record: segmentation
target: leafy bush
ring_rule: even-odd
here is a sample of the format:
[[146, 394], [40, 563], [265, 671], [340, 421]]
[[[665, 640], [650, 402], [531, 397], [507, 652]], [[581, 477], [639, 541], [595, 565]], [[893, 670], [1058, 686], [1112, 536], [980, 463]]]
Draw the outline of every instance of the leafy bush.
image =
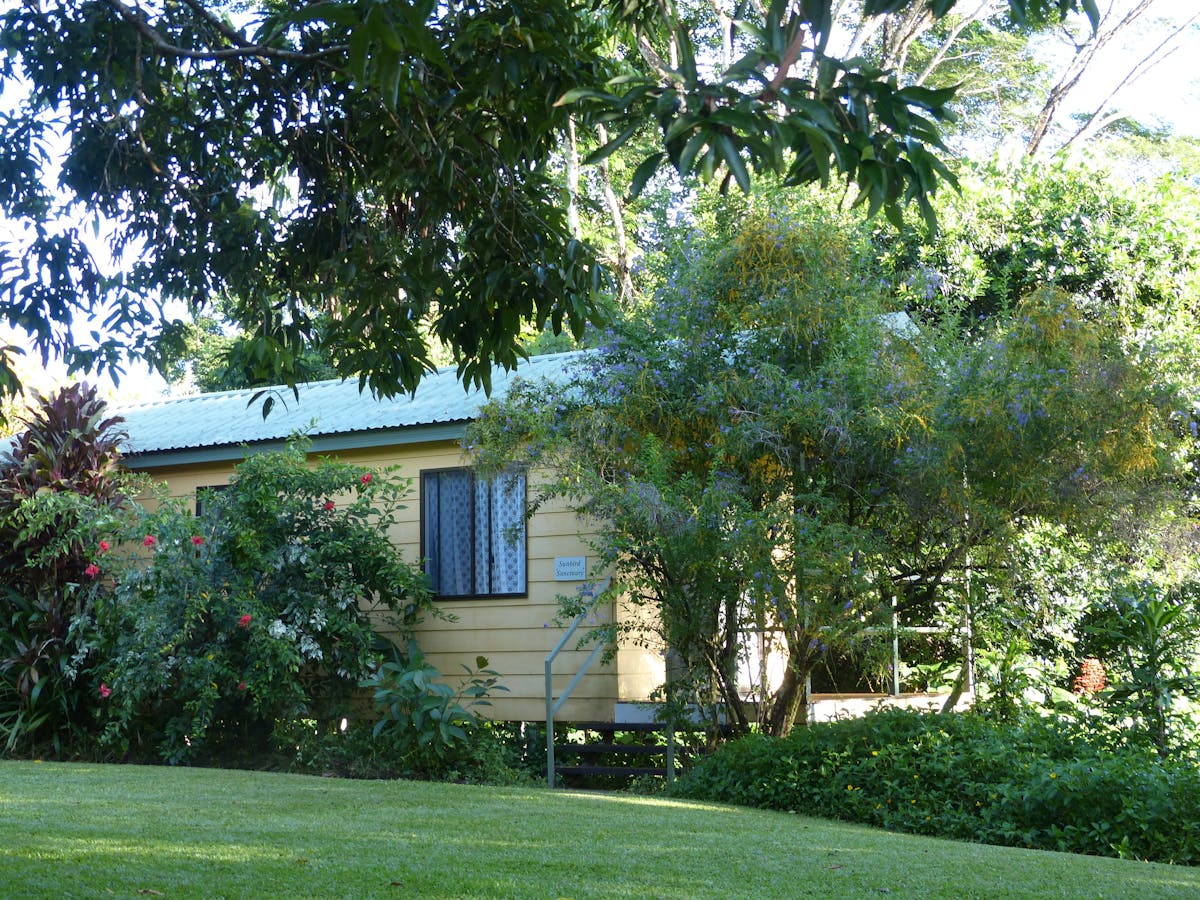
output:
[[345, 731], [330, 733], [307, 732], [299, 741], [293, 766], [296, 771], [350, 778], [381, 779], [406, 778], [492, 785], [541, 784], [544, 779], [544, 763], [540, 770], [525, 754], [524, 738], [510, 729], [510, 724], [480, 719], [469, 730], [469, 740], [457, 743], [443, 756], [417, 759], [400, 744], [376, 737], [371, 721], [350, 722]]
[[375, 705], [379, 716], [372, 734], [410, 773], [435, 774], [453, 768], [459, 756], [479, 732], [482, 721], [475, 711], [477, 707], [490, 705], [489, 695], [493, 690], [506, 691], [484, 657], [477, 657], [477, 670], [464, 666], [466, 677], [457, 690], [442, 680], [438, 670], [426, 662], [416, 645], [412, 644], [405, 655], [397, 653], [393, 659], [382, 664], [374, 675], [363, 683], [373, 689]]
[[1091, 310], [1119, 308], [1130, 312], [1171, 304], [1196, 261], [1196, 246], [1189, 234], [1188, 198], [1166, 181], [1153, 186], [1098, 176], [1093, 168], [1061, 160], [1048, 164], [1028, 159], [1010, 162], [993, 161], [964, 167], [960, 191], [939, 194], [939, 230], [931, 236], [923, 223], [894, 232], [885, 222], [879, 225], [878, 245], [905, 279], [899, 286], [917, 308], [943, 296], [973, 319], [1010, 308], [1030, 291], [1049, 285], [1059, 286], [1081, 300]]
[[427, 663], [414, 644], [403, 655], [397, 647], [364, 686], [374, 689], [376, 721], [361, 720], [333, 733], [308, 732], [297, 751], [296, 767], [300, 770], [356, 778], [383, 778], [404, 777], [486, 784], [533, 783], [545, 769], [529, 758], [528, 737], [518, 723], [491, 722], [478, 715], [475, 708], [489, 705], [488, 697], [492, 691], [506, 691], [483, 657], [477, 658], [478, 669], [465, 668], [465, 676], [457, 689], [444, 681], [439, 671]]
[[90, 497], [112, 508], [123, 506], [125, 495], [118, 473], [121, 441], [124, 437], [120, 417], [107, 415], [105, 402], [99, 396], [96, 388], [84, 382], [62, 388], [50, 398], [35, 394], [35, 402], [29, 414], [21, 421], [26, 430], [15, 436], [12, 448], [0, 455], [0, 509], [8, 510], [25, 498], [46, 490], [72, 493]]
[[1160, 760], [1146, 748], [1101, 749], [1099, 737], [1084, 728], [1053, 720], [1031, 719], [1010, 725], [974, 715], [930, 715], [890, 710], [860, 719], [813, 725], [778, 739], [755, 735], [730, 743], [698, 765], [677, 784], [677, 792], [685, 796], [850, 820], [893, 830], [1005, 845], [1190, 864], [1200, 861], [1200, 835], [1178, 824], [1200, 818], [1200, 773], [1186, 760]]
[[1114, 663], [1112, 684], [1098, 695], [1118, 717], [1129, 722], [1133, 733], [1152, 744], [1162, 759], [1178, 753], [1196, 738], [1195, 703], [1200, 697], [1200, 673], [1196, 669], [1200, 616], [1197, 611], [1194, 583], [1181, 590], [1166, 592], [1148, 581], [1129, 585], [1092, 611], [1086, 630], [1092, 646], [1102, 648]]
[[[409, 483], [331, 460], [310, 468], [304, 442], [295, 441], [282, 453], [256, 455], [240, 465], [227, 489], [206, 494], [197, 516], [178, 502], [160, 500], [152, 512], [137, 507], [128, 499], [144, 487], [119, 471], [119, 420], [108, 416], [94, 389], [76, 385], [43, 402], [0, 465], [0, 753], [75, 752], [99, 746], [121, 758], [264, 763], [281, 753], [294, 759], [327, 742], [351, 769], [422, 775], [481, 769], [490, 780], [512, 780], [504, 750], [469, 709], [498, 687], [495, 672], [471, 672], [458, 692], [441, 682], [410, 641], [419, 616], [433, 610], [421, 570], [401, 560], [388, 535]], [[377, 737], [343, 736], [336, 724], [363, 711], [362, 683], [370, 678], [387, 699]], [[411, 654], [380, 668], [388, 642], [379, 629], [392, 630]]]
[[6, 577], [0, 596], [3, 619], [0, 623], [0, 753], [62, 752], [65, 747], [82, 743], [95, 724], [94, 713], [101, 699], [91, 668], [95, 661], [88, 639], [96, 598], [110, 587], [99, 580], [99, 569], [88, 568], [75, 580], [68, 574], [73, 567], [71, 561], [82, 545], [99, 546], [106, 528], [114, 525], [113, 517], [89, 498], [75, 494], [49, 492], [25, 499], [8, 515], [8, 523], [17, 522], [17, 543], [30, 551], [23, 572], [18, 569], [15, 585]]
[[420, 570], [402, 561], [387, 535], [408, 484], [351, 465], [327, 460], [310, 469], [302, 442], [294, 442], [283, 452], [252, 456], [237, 468], [227, 489], [207, 494], [197, 517], [171, 503], [144, 517], [129, 535], [150, 558], [122, 578], [114, 599], [100, 607], [97, 616], [108, 696], [104, 742], [120, 754], [157, 755], [169, 762], [267, 754], [272, 747], [292, 754], [309, 719], [326, 732], [352, 712], [359, 683], [374, 671], [382, 642], [376, 629], [386, 626], [409, 638], [420, 614], [431, 607]]

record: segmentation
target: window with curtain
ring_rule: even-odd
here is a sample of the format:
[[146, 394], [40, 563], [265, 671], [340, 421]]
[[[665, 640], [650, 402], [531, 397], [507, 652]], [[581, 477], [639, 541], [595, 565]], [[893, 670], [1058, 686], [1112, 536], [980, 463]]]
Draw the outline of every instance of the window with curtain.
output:
[[421, 472], [422, 556], [436, 597], [476, 597], [524, 595], [526, 591], [525, 475], [521, 472], [510, 472], [490, 479], [478, 478], [470, 467]]

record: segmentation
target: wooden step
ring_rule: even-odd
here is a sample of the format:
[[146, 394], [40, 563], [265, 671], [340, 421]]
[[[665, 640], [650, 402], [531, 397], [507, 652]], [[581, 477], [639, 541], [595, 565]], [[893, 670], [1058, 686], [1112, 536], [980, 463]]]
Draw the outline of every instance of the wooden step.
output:
[[566, 724], [574, 731], [593, 731], [607, 733], [625, 732], [638, 733], [665, 733], [669, 726], [663, 723], [653, 722], [635, 722], [625, 723], [603, 722], [571, 722]]
[[566, 743], [556, 745], [556, 753], [574, 753], [584, 755], [626, 754], [627, 755], [663, 755], [668, 751], [665, 745], [600, 743]]
[[667, 769], [663, 767], [642, 767], [575, 765], [560, 766], [556, 765], [555, 770], [557, 775], [570, 775], [583, 776], [594, 775], [631, 776], [648, 775], [667, 776]]
[[[657, 722], [635, 722], [588, 721], [562, 723], [566, 737], [555, 743], [555, 775], [570, 784], [589, 786], [589, 778], [622, 779], [631, 780], [639, 776], [669, 777], [667, 737], [673, 731], [670, 725]], [[673, 759], [675, 774], [681, 770], [680, 763], [694, 758], [697, 752], [695, 738], [703, 733], [703, 729], [684, 726], [675, 728]], [[617, 735], [627, 735], [631, 743], [618, 743]], [[621, 762], [634, 763], [629, 765], [613, 764]]]

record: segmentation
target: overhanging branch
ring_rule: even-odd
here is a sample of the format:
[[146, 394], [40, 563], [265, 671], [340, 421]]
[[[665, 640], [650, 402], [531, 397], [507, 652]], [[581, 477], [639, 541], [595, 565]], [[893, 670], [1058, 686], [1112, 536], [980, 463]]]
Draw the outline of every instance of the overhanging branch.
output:
[[[120, 0], [103, 0], [126, 23], [131, 27], [160, 54], [174, 58], [210, 61], [251, 57], [302, 62], [320, 62], [330, 57], [346, 53], [349, 47], [345, 45], [335, 45], [312, 52], [295, 51], [251, 42], [238, 32], [219, 22], [214, 23], [212, 17], [203, 10], [199, 11], [207, 22], [214, 25], [221, 35], [236, 46], [200, 50], [178, 46], [167, 39], [154, 27], [143, 13], [128, 6]], [[188, 1], [187, 6], [195, 12], [196, 6]]]

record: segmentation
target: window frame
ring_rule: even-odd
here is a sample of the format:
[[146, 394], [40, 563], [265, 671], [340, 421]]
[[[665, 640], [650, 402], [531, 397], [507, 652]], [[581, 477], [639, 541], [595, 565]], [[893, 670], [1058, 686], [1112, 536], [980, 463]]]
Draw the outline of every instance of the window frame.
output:
[[[430, 579], [434, 599], [441, 601], [512, 599], [528, 598], [529, 593], [528, 486], [527, 472], [522, 468], [487, 479], [481, 479], [472, 465], [439, 467], [419, 470], [419, 549], [423, 570]], [[477, 557], [479, 536], [476, 532], [477, 486], [481, 480], [489, 483], [514, 475], [521, 477], [521, 489], [520, 542], [524, 558], [521, 573], [522, 588], [518, 591], [506, 592], [499, 591], [481, 592], [473, 589], [478, 585]], [[429, 570], [428, 543], [428, 529], [430, 525], [427, 514], [428, 481], [446, 474], [468, 472], [471, 477], [469, 526], [471, 531], [470, 580], [472, 591], [461, 594], [442, 593], [438, 585], [434, 585]], [[503, 540], [503, 534], [493, 534], [489, 526], [488, 545], [488, 557], [491, 558], [495, 539]]]
[[202, 514], [203, 508], [203, 502], [205, 495], [211, 495], [223, 491], [229, 487], [229, 483], [227, 482], [222, 484], [206, 485], [197, 486], [194, 493], [195, 500], [194, 507], [194, 514], [197, 518]]

